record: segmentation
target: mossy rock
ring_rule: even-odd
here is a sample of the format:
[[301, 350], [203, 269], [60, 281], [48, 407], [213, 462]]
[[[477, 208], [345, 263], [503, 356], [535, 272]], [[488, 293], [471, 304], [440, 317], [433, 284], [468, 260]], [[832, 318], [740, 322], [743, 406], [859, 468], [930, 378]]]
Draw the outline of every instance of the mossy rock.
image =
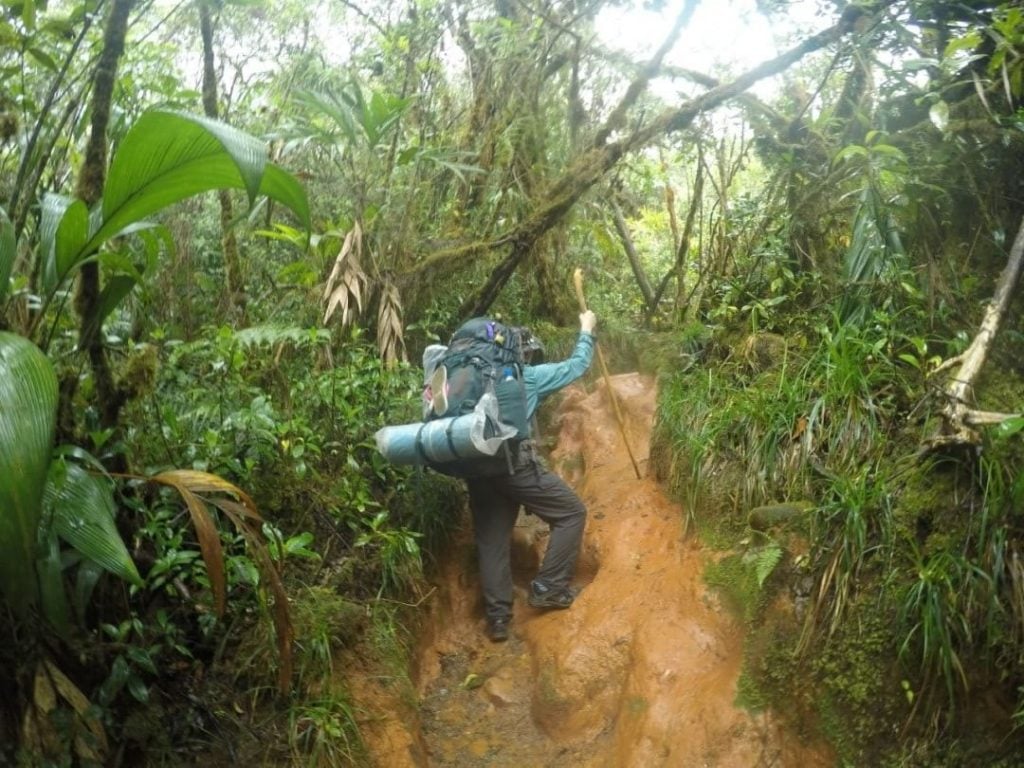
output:
[[747, 522], [755, 530], [764, 531], [776, 526], [785, 525], [796, 520], [800, 520], [809, 510], [813, 508], [814, 504], [808, 501], [796, 501], [783, 503], [764, 505], [752, 508], [748, 515]]

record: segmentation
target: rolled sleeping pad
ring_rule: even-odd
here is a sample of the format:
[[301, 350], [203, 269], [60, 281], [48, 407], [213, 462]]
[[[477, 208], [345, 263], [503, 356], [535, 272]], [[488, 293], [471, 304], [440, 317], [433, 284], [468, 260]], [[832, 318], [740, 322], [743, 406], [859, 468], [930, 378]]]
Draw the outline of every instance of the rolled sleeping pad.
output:
[[443, 464], [467, 459], [494, 456], [504, 442], [517, 434], [516, 429], [499, 421], [497, 401], [492, 393], [485, 393], [472, 412], [456, 417], [384, 427], [375, 433], [377, 448], [382, 455], [394, 464], [409, 465]]

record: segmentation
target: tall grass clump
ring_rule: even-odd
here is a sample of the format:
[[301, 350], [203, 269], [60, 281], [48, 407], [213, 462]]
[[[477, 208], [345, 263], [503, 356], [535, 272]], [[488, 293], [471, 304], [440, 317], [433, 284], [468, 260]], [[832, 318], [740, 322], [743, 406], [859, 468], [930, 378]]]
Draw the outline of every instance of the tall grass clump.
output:
[[906, 388], [893, 386], [902, 376], [891, 356], [892, 337], [881, 327], [866, 328], [844, 324], [834, 315], [832, 324], [819, 326], [820, 343], [799, 376], [804, 381], [809, 398], [803, 440], [806, 453], [833, 470], [856, 466], [879, 451], [884, 429], [891, 423], [899, 404], [897, 394]]
[[671, 377], [662, 383], [654, 438], [656, 451], [672, 457], [663, 472], [692, 515], [699, 507], [713, 514], [730, 513], [742, 520], [749, 508], [766, 502], [818, 496], [833, 477], [854, 473], [877, 458], [897, 411], [904, 406], [901, 396], [907, 387], [895, 383], [902, 373], [886, 354], [892, 340], [886, 329], [849, 327], [833, 317], [833, 323], [817, 328], [818, 344], [809, 352], [786, 352], [765, 370], [752, 371], [729, 352], [725, 363]]
[[991, 688], [1016, 691], [1015, 712], [1024, 712], [1024, 674], [1020, 672], [1024, 658], [1024, 566], [1021, 555], [1022, 509], [1024, 498], [1024, 473], [1011, 438], [1017, 431], [1012, 424], [993, 431], [992, 439], [978, 455], [967, 461], [973, 480], [947, 512], [957, 515], [960, 522], [946, 530], [934, 531], [922, 541], [910, 541], [906, 549], [911, 555], [899, 593], [900, 626], [904, 636], [899, 657], [917, 674], [922, 694], [921, 709], [927, 718], [938, 716], [948, 725], [976, 692]]
[[810, 516], [810, 539], [812, 543], [812, 569], [821, 574], [811, 612], [805, 625], [801, 648], [805, 649], [820, 622], [826, 623], [828, 634], [832, 635], [845, 617], [847, 608], [860, 585], [874, 581], [864, 578], [864, 572], [872, 558], [881, 567], [891, 564], [893, 527], [892, 512], [892, 497], [883, 468], [877, 463], [851, 469], [849, 474], [832, 476], [830, 481], [822, 490], [824, 496]]
[[909, 666], [918, 666], [923, 691], [933, 692], [936, 682], [941, 686], [946, 696], [940, 698], [951, 714], [955, 710], [958, 699], [957, 689], [961, 684], [966, 691], [970, 684], [961, 657], [975, 642], [975, 631], [971, 621], [980, 595], [989, 591], [987, 574], [962, 554], [941, 550], [928, 554], [913, 546], [912, 577], [900, 591], [900, 625], [904, 638], [900, 648], [900, 659]]

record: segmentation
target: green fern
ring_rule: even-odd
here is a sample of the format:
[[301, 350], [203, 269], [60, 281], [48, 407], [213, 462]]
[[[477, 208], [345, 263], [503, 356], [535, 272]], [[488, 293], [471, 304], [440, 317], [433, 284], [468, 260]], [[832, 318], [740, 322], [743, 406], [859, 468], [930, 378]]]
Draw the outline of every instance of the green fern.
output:
[[284, 343], [290, 343], [300, 348], [328, 343], [331, 333], [325, 328], [316, 328], [288, 327], [269, 324], [250, 327], [235, 332], [234, 337], [241, 344], [245, 346], [258, 346], [265, 345], [274, 346]]
[[762, 588], [765, 582], [774, 570], [782, 558], [783, 550], [774, 541], [762, 547], [748, 553], [744, 560], [753, 567], [758, 587]]

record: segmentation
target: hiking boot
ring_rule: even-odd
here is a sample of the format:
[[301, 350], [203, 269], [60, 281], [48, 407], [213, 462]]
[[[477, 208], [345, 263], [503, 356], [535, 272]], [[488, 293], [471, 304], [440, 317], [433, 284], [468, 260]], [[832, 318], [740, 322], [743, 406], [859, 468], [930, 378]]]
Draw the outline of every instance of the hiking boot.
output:
[[570, 589], [553, 589], [534, 580], [531, 585], [528, 603], [531, 607], [542, 609], [565, 609], [570, 607], [574, 601], [575, 595]]
[[433, 413], [438, 416], [442, 415], [448, 410], [447, 391], [447, 368], [443, 365], [438, 365], [431, 376], [429, 384], [430, 385], [432, 409]]
[[502, 618], [487, 619], [487, 635], [492, 642], [503, 642], [508, 640], [509, 636], [509, 618], [503, 616]]

